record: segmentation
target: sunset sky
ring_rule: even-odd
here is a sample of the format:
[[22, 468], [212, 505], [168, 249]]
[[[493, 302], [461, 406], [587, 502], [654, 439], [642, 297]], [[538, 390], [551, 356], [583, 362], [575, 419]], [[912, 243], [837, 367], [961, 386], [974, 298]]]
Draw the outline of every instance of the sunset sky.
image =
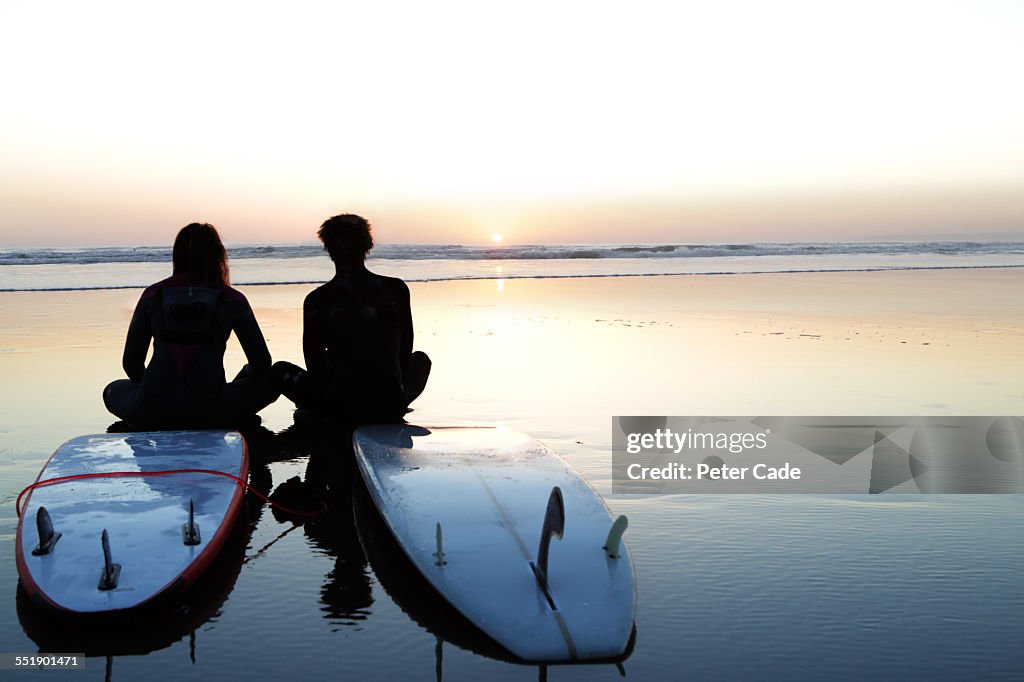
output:
[[501, 233], [505, 242], [776, 241], [929, 236], [1024, 238], [1024, 92], [1019, 84], [1024, 55], [1024, 3], [987, 1], [939, 2], [547, 2], [317, 3], [272, 4], [4, 2], [0, 7], [3, 106], [0, 110], [0, 248], [25, 245], [163, 244], [192, 219], [215, 223], [229, 242], [290, 242], [310, 239], [322, 219], [337, 212], [361, 212], [375, 223], [380, 241], [485, 243]]

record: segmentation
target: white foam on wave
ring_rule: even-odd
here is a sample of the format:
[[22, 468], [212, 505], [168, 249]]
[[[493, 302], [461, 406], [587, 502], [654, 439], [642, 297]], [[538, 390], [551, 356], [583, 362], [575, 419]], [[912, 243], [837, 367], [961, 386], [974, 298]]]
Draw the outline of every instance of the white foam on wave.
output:
[[[984, 251], [973, 249], [936, 251], [890, 250], [875, 252], [854, 251], [844, 252], [835, 245], [821, 245], [830, 247], [831, 251], [774, 253], [761, 251], [699, 257], [650, 257], [627, 256], [592, 258], [376, 258], [369, 264], [374, 271], [413, 282], [539, 278], [644, 277], [679, 275], [719, 275], [776, 273], [1024, 267], [1024, 252], [1021, 248]], [[0, 291], [124, 289], [142, 288], [171, 274], [168, 253], [166, 258], [150, 261], [58, 262], [11, 265], [0, 265]], [[234, 250], [230, 265], [233, 284], [241, 286], [323, 283], [333, 276], [333, 266], [320, 250], [304, 257], [238, 256]]]
[[[924, 242], [834, 242], [679, 244], [568, 244], [481, 246], [450, 244], [380, 244], [370, 253], [373, 260], [570, 260], [625, 259], [673, 259], [784, 256], [871, 255], [1024, 255], [1024, 241], [928, 241]], [[165, 263], [170, 261], [170, 247], [116, 247], [0, 249], [0, 266], [63, 264], [85, 265], [107, 263]], [[266, 245], [235, 245], [228, 248], [230, 259], [304, 259], [322, 255], [322, 248], [317, 243]]]

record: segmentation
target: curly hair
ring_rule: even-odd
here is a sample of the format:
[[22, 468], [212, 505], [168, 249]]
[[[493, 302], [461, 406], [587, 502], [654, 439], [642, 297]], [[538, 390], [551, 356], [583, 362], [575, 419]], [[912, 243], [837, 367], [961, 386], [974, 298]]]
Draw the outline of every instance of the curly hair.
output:
[[372, 225], [364, 218], [354, 214], [340, 214], [327, 219], [318, 230], [318, 236], [331, 257], [335, 261], [354, 252], [359, 252], [364, 256], [373, 248]]

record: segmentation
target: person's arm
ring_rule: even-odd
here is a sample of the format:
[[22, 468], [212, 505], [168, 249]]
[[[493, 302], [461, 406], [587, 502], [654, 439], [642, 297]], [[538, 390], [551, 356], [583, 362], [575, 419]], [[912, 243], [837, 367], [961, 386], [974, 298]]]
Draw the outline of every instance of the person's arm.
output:
[[250, 371], [255, 375], [261, 375], [269, 371], [271, 367], [271, 356], [264, 337], [252, 310], [247, 301], [243, 299], [241, 303], [243, 310], [237, 319], [234, 331], [245, 354]]
[[398, 293], [398, 309], [400, 333], [401, 333], [400, 357], [404, 370], [404, 365], [412, 354], [414, 337], [411, 309], [410, 294], [408, 286], [403, 281], [399, 280]]
[[122, 360], [122, 366], [128, 378], [133, 381], [138, 382], [142, 380], [145, 370], [145, 362], [152, 336], [147, 304], [141, 299], [135, 309], [126, 337]]
[[414, 337], [411, 310], [410, 295], [408, 287], [403, 281], [399, 280], [399, 285], [397, 289], [399, 328], [400, 332], [399, 365], [402, 377], [409, 377], [410, 373], [409, 361], [412, 355]]
[[303, 335], [302, 340], [304, 360], [307, 372], [319, 376], [327, 376], [328, 369], [325, 353], [326, 340], [323, 331], [323, 323], [318, 307], [310, 296], [306, 296], [303, 307]]

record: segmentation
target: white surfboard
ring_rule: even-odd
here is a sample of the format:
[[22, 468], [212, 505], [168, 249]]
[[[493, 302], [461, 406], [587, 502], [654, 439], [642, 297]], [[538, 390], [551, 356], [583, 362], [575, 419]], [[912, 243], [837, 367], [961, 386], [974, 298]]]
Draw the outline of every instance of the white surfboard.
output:
[[244, 439], [238, 432], [212, 431], [175, 431], [171, 432], [104, 434], [78, 437], [62, 445], [50, 459], [36, 480], [43, 481], [60, 477], [119, 473], [115, 476], [81, 478], [36, 488], [27, 493], [17, 530], [16, 560], [22, 584], [32, 601], [71, 613], [115, 612], [136, 608], [179, 593], [199, 576], [218, 553], [238, 515], [244, 496], [244, 487], [233, 479], [210, 473], [159, 473], [184, 469], [217, 470], [245, 480], [248, 473], [248, 456]]
[[[623, 541], [608, 538], [614, 520], [598, 494], [549, 448], [522, 433], [500, 428], [425, 428], [406, 425], [376, 425], [357, 428], [353, 437], [357, 461], [372, 499], [404, 552], [435, 589], [471, 622], [520, 659], [539, 662], [614, 659], [625, 653], [633, 630], [636, 596], [633, 562]], [[546, 571], [542, 571], [541, 532], [558, 526], [557, 502], [550, 501], [554, 487], [559, 489], [565, 516], [562, 538], [550, 537]]]

